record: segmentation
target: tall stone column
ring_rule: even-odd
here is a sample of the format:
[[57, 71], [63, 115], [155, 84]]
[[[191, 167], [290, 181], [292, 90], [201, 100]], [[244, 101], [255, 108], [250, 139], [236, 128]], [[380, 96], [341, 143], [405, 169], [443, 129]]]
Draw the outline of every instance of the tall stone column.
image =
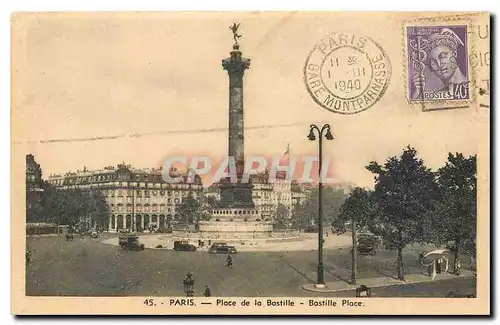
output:
[[222, 60], [222, 67], [227, 71], [229, 78], [229, 123], [228, 146], [228, 156], [233, 158], [236, 164], [237, 180], [235, 184], [229, 178], [220, 183], [221, 199], [218, 205], [223, 208], [235, 207], [248, 208], [253, 208], [254, 204], [252, 198], [252, 184], [241, 184], [241, 179], [244, 169], [244, 123], [243, 78], [245, 70], [250, 68], [250, 59], [243, 58], [238, 44], [233, 44], [233, 51], [230, 52], [230, 57]]
[[243, 77], [245, 70], [250, 67], [250, 59], [243, 58], [238, 44], [234, 44], [232, 53], [230, 51], [230, 57], [222, 61], [222, 65], [225, 70], [227, 70], [229, 77], [229, 132], [228, 157], [234, 157], [237, 168], [238, 176], [240, 176], [243, 171], [244, 163], [244, 119], [243, 96]]

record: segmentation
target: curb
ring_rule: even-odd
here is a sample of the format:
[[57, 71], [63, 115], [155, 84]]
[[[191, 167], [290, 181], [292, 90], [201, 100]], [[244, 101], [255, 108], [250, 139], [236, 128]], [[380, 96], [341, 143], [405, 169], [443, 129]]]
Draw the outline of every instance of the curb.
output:
[[[476, 273], [473, 274], [469, 275], [452, 276], [454, 277], [437, 279], [429, 281], [426, 280], [422, 281], [402, 282], [386, 284], [379, 284], [370, 286], [370, 288], [375, 288], [406, 285], [412, 284], [427, 283], [445, 281], [463, 278], [471, 278], [476, 277]], [[333, 289], [329, 289], [326, 287], [322, 289], [318, 289], [314, 288], [314, 284], [306, 284], [301, 286], [302, 290], [310, 292], [323, 293], [332, 293], [348, 291], [356, 290], [356, 288], [363, 284], [358, 284], [354, 286], [349, 288]]]
[[[264, 249], [259, 249], [259, 247], [254, 245], [254, 249], [246, 250], [240, 250], [238, 251], [243, 253], [246, 252], [254, 253], [257, 252], [275, 253], [290, 252], [306, 252], [317, 251], [317, 248], [295, 249], [285, 249], [281, 250], [271, 249], [272, 250]], [[338, 250], [349, 248], [346, 246], [339, 246], [335, 247], [330, 247], [324, 248], [325, 251], [329, 251]], [[107, 242], [111, 239], [115, 239], [113, 238], [109, 238], [100, 242], [103, 244], [113, 246], [119, 246], [119, 245], [111, 242]], [[150, 247], [145, 247], [145, 249], [162, 250], [173, 250], [171, 249], [166, 247], [162, 248]], [[201, 250], [196, 250], [199, 251]]]

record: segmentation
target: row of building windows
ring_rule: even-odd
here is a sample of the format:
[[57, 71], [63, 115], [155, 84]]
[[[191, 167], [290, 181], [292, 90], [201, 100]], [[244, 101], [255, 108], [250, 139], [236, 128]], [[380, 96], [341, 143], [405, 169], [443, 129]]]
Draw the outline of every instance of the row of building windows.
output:
[[[102, 179], [96, 178], [91, 182], [77, 180], [76, 178], [61, 178], [59, 179], [48, 179], [49, 184], [56, 186], [71, 185], [87, 185], [101, 181], [109, 181], [113, 179], [108, 178]], [[153, 186], [151, 187], [162, 185], [160, 184], [166, 185], [170, 188], [177, 189], [188, 189], [192, 187], [202, 186], [199, 184], [177, 184], [163, 183], [139, 181], [140, 182], [133, 182], [129, 186], [137, 185], [138, 183], [142, 186], [148, 186], [146, 187]], [[110, 178], [110, 175], [105, 176]], [[122, 182], [122, 186], [128, 186], [124, 185]]]
[[241, 214], [245, 215], [247, 214], [251, 215], [254, 214], [258, 214], [258, 211], [256, 210], [239, 210], [235, 211], [225, 210], [214, 210], [214, 214], [217, 215], [230, 215], [237, 214], [241, 215]]
[[[150, 203], [150, 201], [151, 201], [149, 197], [144, 197], [146, 198], [135, 198], [134, 202], [137, 203]], [[181, 203], [181, 198], [177, 198], [177, 197], [173, 199], [169, 198], [165, 200], [161, 200], [162, 202], [166, 202], [170, 204], [173, 203]], [[111, 197], [107, 200], [110, 201], [119, 203], [123, 203], [124, 202], [123, 197], [120, 197], [120, 196], [115, 200], [113, 200], [113, 197]], [[132, 203], [132, 199], [131, 197], [127, 197], [127, 203], [133, 204]], [[157, 199], [156, 202], [158, 202]]]
[[[152, 196], [181, 196], [181, 195], [185, 197], [189, 194], [187, 191], [180, 192], [174, 191], [160, 191], [152, 190], [154, 191], [146, 190], [136, 190], [135, 193], [136, 197], [140, 197], [145, 196], [145, 197]], [[106, 195], [113, 196], [125, 196], [123, 195], [131, 196], [134, 194], [133, 190], [118, 190], [116, 191], [112, 190], [106, 191], [106, 190], [102, 192]], [[194, 197], [196, 196], [196, 192], [190, 192]]]
[[[144, 203], [145, 204], [149, 204], [151, 201], [149, 197], [141, 198], [136, 198], [133, 201], [131, 197], [127, 197], [126, 203], [128, 204], [132, 204], [132, 203], [136, 204], [140, 204]], [[166, 200], [162, 200], [159, 202], [165, 202], [169, 204], [177, 204], [181, 203], [181, 198], [167, 198]], [[123, 203], [125, 202], [122, 197], [118, 197], [115, 201], [112, 196], [107, 200], [109, 204], [110, 203], [112, 202], [119, 203]], [[152, 202], [158, 202], [158, 200], [154, 201]]]
[[[143, 206], [145, 207], [140, 206], [136, 206], [135, 208], [135, 212], [139, 213], [140, 212], [171, 212], [173, 211], [171, 207], [159, 206]], [[133, 212], [133, 207], [131, 206], [125, 206], [119, 205], [115, 206], [111, 205], [110, 208], [111, 212]]]

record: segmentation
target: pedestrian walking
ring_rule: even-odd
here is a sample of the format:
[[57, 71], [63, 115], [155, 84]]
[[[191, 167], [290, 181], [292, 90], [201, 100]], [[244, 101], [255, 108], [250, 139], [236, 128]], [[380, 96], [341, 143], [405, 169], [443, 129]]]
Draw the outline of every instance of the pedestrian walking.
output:
[[232, 268], [233, 262], [231, 255], [228, 255], [226, 259], [226, 263], [228, 268]]
[[429, 275], [432, 279], [433, 280], [434, 280], [437, 274], [436, 271], [436, 263], [435, 261], [433, 262], [429, 265], [428, 270]]
[[194, 283], [195, 281], [193, 276], [191, 272], [189, 272], [186, 277], [187, 278], [183, 280], [184, 290], [186, 294], [187, 297], [193, 297], [194, 295]]
[[26, 264], [27, 266], [30, 262], [31, 256], [32, 256], [32, 252], [29, 250], [27, 250], [26, 253]]
[[206, 297], [210, 297], [211, 296], [211, 292], [209, 286], [207, 285], [205, 285], [205, 290], [203, 295]]
[[420, 255], [419, 253], [417, 263], [421, 265], [422, 265], [422, 262], [425, 255], [424, 252], [420, 252]]

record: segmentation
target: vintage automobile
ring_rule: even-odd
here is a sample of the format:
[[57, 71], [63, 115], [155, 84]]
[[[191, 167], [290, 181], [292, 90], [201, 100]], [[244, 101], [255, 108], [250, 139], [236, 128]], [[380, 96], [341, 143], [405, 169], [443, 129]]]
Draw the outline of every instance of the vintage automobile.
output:
[[208, 252], [208, 253], [215, 254], [219, 253], [230, 254], [234, 254], [238, 252], [234, 246], [230, 246], [225, 243], [214, 243], [210, 248]]
[[318, 232], [318, 228], [315, 226], [310, 226], [306, 227], [303, 231], [305, 233], [316, 233]]
[[188, 241], [174, 241], [174, 245], [173, 250], [178, 251], [196, 251], [197, 247], [191, 244], [190, 245]]
[[137, 236], [121, 236], [123, 237], [119, 237], [119, 244], [122, 249], [131, 250], [135, 250], [137, 251], [144, 250], [144, 244], [140, 244], [140, 243]]
[[92, 238], [98, 238], [98, 232], [96, 231], [91, 231], [90, 236]]
[[378, 237], [373, 235], [364, 234], [359, 236], [358, 235], [357, 244], [357, 252], [361, 254], [377, 255], [376, 254], [377, 249], [379, 246], [379, 241], [380, 241]]
[[395, 250], [397, 249], [397, 245], [395, 241], [389, 238], [384, 240], [383, 243], [384, 248], [388, 250]]

